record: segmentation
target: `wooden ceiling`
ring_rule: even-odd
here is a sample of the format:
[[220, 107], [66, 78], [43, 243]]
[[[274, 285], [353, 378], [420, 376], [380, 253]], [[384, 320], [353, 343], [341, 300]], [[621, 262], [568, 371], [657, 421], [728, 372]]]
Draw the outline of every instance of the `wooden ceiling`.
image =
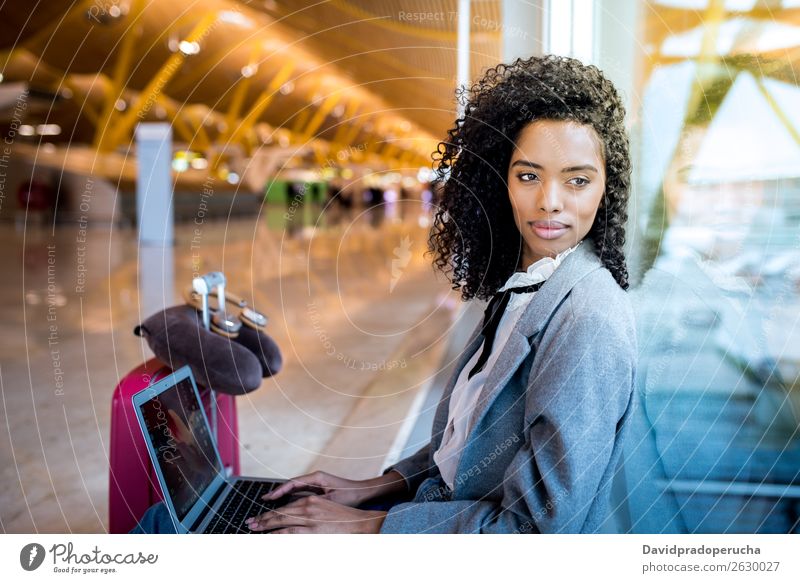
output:
[[[455, 86], [458, 0], [427, 1], [423, 0], [332, 0], [325, 2], [314, 0], [274, 1], [248, 3], [292, 30], [303, 45], [344, 71], [356, 82], [364, 85], [391, 104], [407, 118], [428, 129], [436, 136], [443, 136], [456, 117]], [[474, 0], [471, 5], [471, 78], [476, 78], [487, 68], [502, 61], [501, 4], [500, 0]]]

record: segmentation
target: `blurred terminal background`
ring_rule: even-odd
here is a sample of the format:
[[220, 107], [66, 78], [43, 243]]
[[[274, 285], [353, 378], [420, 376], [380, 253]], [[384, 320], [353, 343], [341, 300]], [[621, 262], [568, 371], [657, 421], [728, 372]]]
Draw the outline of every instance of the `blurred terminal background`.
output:
[[[484, 306], [461, 302], [424, 253], [435, 200], [430, 156], [460, 111], [454, 90], [501, 61], [549, 53], [571, 55], [601, 68], [624, 94], [635, 166], [627, 245], [639, 331], [639, 412], [615, 486], [615, 526], [633, 532], [798, 532], [800, 516], [800, 156], [800, 1], [796, 0], [50, 0], [0, 5], [0, 253], [6, 270], [0, 278], [0, 416], [4, 425], [0, 469], [0, 529], [4, 532], [105, 532], [108, 527], [108, 444], [111, 396], [118, 379], [153, 355], [132, 328], [148, 316], [182, 300], [196, 274], [223, 270], [232, 290], [270, 317], [268, 329], [285, 356], [283, 369], [254, 392], [237, 399], [243, 474], [292, 476], [313, 468], [364, 478], [425, 443], [442, 382]], [[154, 170], [166, 155], [168, 172]]]

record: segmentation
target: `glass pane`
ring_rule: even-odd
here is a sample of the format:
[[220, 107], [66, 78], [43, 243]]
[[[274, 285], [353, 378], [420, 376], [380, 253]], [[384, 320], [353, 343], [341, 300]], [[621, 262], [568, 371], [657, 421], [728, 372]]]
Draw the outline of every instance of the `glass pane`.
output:
[[792, 71], [800, 45], [797, 9], [779, 5], [767, 12], [755, 2], [726, 2], [723, 11], [700, 1], [642, 2], [644, 44], [642, 96], [633, 143], [638, 147], [631, 270], [637, 281], [632, 293], [637, 309], [640, 351], [639, 378], [640, 416], [627, 470], [633, 531], [645, 532], [797, 532], [800, 519], [800, 191], [800, 89]]

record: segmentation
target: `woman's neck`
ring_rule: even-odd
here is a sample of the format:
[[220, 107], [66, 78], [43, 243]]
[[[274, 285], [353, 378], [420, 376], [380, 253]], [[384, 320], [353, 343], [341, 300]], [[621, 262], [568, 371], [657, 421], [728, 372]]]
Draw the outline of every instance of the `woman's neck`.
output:
[[536, 262], [542, 259], [544, 257], [535, 254], [524, 249], [518, 269], [520, 271], [527, 271], [528, 268]]
[[[521, 271], [527, 271], [530, 266], [545, 257], [550, 257], [554, 259], [569, 250], [566, 249], [554, 254], [544, 255], [538, 255], [533, 252], [526, 247], [524, 247], [518, 270]], [[573, 249], [579, 245], [584, 240], [582, 239], [569, 249]]]

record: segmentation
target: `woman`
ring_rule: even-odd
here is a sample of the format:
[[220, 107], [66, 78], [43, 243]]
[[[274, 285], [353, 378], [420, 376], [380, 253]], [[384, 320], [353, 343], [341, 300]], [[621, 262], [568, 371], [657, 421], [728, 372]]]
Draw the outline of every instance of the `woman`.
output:
[[[356, 482], [319, 472], [293, 479], [273, 493], [274, 497], [310, 487], [324, 491], [248, 521], [253, 530], [274, 529], [279, 532], [597, 532], [608, 514], [610, 482], [621, 452], [621, 442], [631, 409], [637, 347], [633, 314], [627, 295], [628, 279], [623, 249], [630, 179], [630, 165], [623, 106], [615, 89], [599, 70], [573, 59], [548, 56], [498, 65], [470, 89], [465, 112], [440, 145], [437, 174], [444, 188], [429, 241], [438, 267], [447, 272], [464, 299], [491, 299], [484, 321], [471, 337], [445, 390], [435, 417], [431, 442], [414, 455], [390, 467], [380, 478]], [[413, 494], [413, 499], [383, 511], [353, 508], [381, 496]]]
[[[598, 531], [608, 515], [611, 479], [619, 459], [624, 431], [631, 411], [637, 347], [623, 249], [630, 178], [630, 164], [623, 106], [615, 89], [597, 68], [566, 57], [544, 56], [497, 65], [468, 90], [465, 112], [438, 147], [437, 177], [442, 190], [429, 242], [437, 266], [447, 274], [464, 299], [490, 299], [483, 321], [473, 333], [455, 367], [436, 412], [430, 443], [372, 480], [354, 481], [319, 472], [294, 478], [267, 496], [274, 498], [303, 490], [315, 493], [246, 521], [251, 530], [291, 533], [321, 532], [582, 533]], [[364, 509], [371, 502], [395, 498], [407, 499], [383, 509]]]

